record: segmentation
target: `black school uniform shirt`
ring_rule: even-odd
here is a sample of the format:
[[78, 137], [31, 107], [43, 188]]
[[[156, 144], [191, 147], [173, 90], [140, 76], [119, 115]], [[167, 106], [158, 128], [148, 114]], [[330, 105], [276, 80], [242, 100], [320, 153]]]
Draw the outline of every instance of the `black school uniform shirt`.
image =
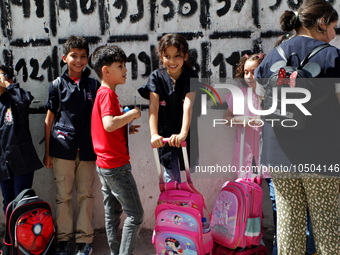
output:
[[[325, 78], [322, 82], [318, 82], [318, 90], [313, 97], [320, 97], [324, 95], [330, 95], [322, 103], [315, 108], [311, 110], [312, 116], [309, 118], [305, 129], [298, 131], [289, 130], [289, 128], [272, 128], [270, 124], [266, 123], [263, 127], [263, 141], [262, 164], [267, 165], [275, 165], [306, 164], [325, 165], [328, 167], [333, 167], [340, 162], [340, 110], [339, 103], [336, 96], [334, 83], [336, 79], [327, 79], [330, 78], [340, 78], [340, 50], [333, 46], [323, 49], [323, 50], [311, 58], [309, 62], [315, 62], [319, 64], [321, 68], [321, 73], [316, 79]], [[297, 36], [281, 44], [287, 58], [294, 52], [298, 54], [300, 60], [304, 59], [314, 48], [325, 43], [325, 42], [302, 36]], [[270, 67], [276, 62], [282, 59], [276, 49], [272, 49], [256, 70], [255, 75], [256, 79], [265, 86], [265, 78], [269, 78], [271, 75]], [[297, 66], [297, 59], [293, 58], [293, 65]], [[326, 174], [333, 174], [328, 170]]]
[[[169, 137], [173, 134], [179, 134], [182, 126], [183, 110], [183, 105], [186, 94], [192, 91], [194, 85], [190, 86], [190, 84], [194, 81], [192, 78], [197, 79], [198, 75], [195, 71], [188, 67], [184, 67], [180, 77], [176, 80], [175, 87], [172, 79], [165, 68], [158, 69], [152, 72], [146, 84], [142, 87], [138, 89], [138, 91], [142, 97], [149, 100], [150, 91], [159, 95], [158, 131], [159, 135], [163, 137]], [[198, 156], [197, 117], [193, 115], [192, 117], [189, 134], [186, 139], [188, 148], [189, 157], [196, 160]], [[182, 161], [182, 155], [179, 149], [166, 145], [159, 149], [160, 157], [162, 165], [171, 170], [171, 165], [170, 165], [172, 154], [177, 150], [181, 163]], [[183, 163], [181, 164], [181, 169], [183, 169]], [[194, 142], [197, 146], [192, 146]], [[189, 141], [191, 141], [191, 146]]]
[[[50, 156], [68, 160], [75, 160], [79, 148], [79, 159], [83, 161], [95, 161], [96, 159], [92, 143], [91, 132], [91, 115], [96, 92], [100, 84], [88, 76], [88, 70], [84, 71], [78, 85], [74, 80], [70, 78], [67, 69], [60, 79], [60, 80], [57, 92], [53, 87], [52, 82], [49, 88], [47, 103], [47, 108], [55, 114], [55, 119], [51, 129], [50, 144]], [[95, 88], [90, 89], [90, 86], [95, 86]]]
[[31, 134], [29, 128], [29, 106], [33, 98], [31, 93], [20, 88], [18, 83], [15, 83], [8, 86], [6, 91], [0, 96], [0, 180], [7, 180], [15, 176], [23, 175], [34, 171], [43, 167], [33, 144]]

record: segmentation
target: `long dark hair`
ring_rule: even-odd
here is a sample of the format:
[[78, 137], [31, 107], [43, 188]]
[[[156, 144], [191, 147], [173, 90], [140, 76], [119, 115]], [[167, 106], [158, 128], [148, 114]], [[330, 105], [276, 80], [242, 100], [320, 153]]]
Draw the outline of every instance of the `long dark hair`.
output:
[[[159, 42], [158, 47], [158, 51], [160, 59], [160, 63], [161, 65], [163, 64], [161, 60], [161, 55], [166, 52], [166, 49], [171, 46], [173, 46], [177, 48], [179, 53], [181, 53], [185, 56], [187, 54], [189, 54], [189, 47], [187, 41], [185, 37], [179, 34], [173, 33], [170, 33], [163, 35]], [[185, 61], [183, 66], [187, 66], [191, 69], [191, 66], [188, 61]]]
[[[324, 25], [328, 25], [333, 22], [338, 20], [339, 17], [337, 12], [332, 6], [329, 2], [322, 0], [306, 0], [300, 7], [297, 12], [287, 10], [281, 15], [280, 20], [280, 26], [282, 31], [286, 32], [290, 32], [296, 30], [302, 26], [310, 30], [315, 27], [321, 34], [326, 31], [321, 27], [322, 23], [322, 19], [324, 19]], [[277, 44], [283, 41], [287, 38], [287, 35], [283, 35]]]

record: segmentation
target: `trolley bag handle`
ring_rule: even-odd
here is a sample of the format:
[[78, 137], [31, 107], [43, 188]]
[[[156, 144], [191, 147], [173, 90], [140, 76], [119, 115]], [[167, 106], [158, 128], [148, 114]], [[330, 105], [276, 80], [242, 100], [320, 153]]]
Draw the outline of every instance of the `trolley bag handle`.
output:
[[13, 207], [17, 207], [16, 206], [19, 202], [21, 200], [25, 198], [32, 197], [36, 197], [36, 194], [34, 190], [32, 189], [25, 189], [19, 193], [16, 198], [12, 201]]
[[[241, 130], [240, 146], [240, 150], [239, 167], [239, 171], [241, 170], [244, 162], [244, 152], [245, 134], [245, 127], [243, 126]], [[251, 173], [251, 177], [250, 179], [247, 172], [247, 178], [240, 178], [246, 181], [253, 182], [259, 184], [260, 186], [262, 185], [262, 181], [261, 176], [258, 176], [254, 177], [254, 173], [252, 171]], [[260, 144], [259, 146], [261, 146], [261, 141]], [[259, 160], [258, 164], [260, 162]], [[260, 158], [259, 159], [260, 161]]]
[[[190, 184], [191, 183], [191, 179], [190, 172], [188, 155], [187, 148], [187, 143], [186, 141], [182, 141], [181, 144], [182, 151], [184, 162], [185, 169], [186, 173], [187, 180]], [[162, 173], [162, 169], [160, 164], [160, 160], [157, 148], [156, 148], [152, 145], [150, 146], [152, 146], [155, 159], [156, 166], [158, 174], [160, 187], [161, 191], [162, 191], [161, 185], [162, 186], [164, 186], [164, 182]], [[163, 143], [168, 143], [170, 138], [164, 138], [162, 139]]]
[[239, 172], [241, 168], [242, 168], [244, 160], [244, 150], [245, 134], [245, 127], [243, 126], [241, 130], [240, 148], [239, 166]]
[[[211, 217], [211, 214], [207, 208], [205, 202], [205, 200], [203, 196], [194, 186], [191, 180], [189, 162], [187, 148], [187, 142], [182, 140], [181, 145], [186, 173], [187, 181], [178, 185], [177, 186], [177, 182], [173, 185], [170, 183], [165, 184], [163, 178], [158, 151], [154, 146], [152, 146], [157, 170], [159, 179], [159, 187], [161, 192], [167, 189], [165, 187], [166, 185], [173, 188], [170, 189], [178, 189], [188, 191], [197, 194], [202, 197], [203, 203], [203, 207], [206, 211], [208, 213], [209, 219], [210, 221]], [[164, 138], [162, 139], [163, 143], [167, 143], [168, 142], [170, 138]]]

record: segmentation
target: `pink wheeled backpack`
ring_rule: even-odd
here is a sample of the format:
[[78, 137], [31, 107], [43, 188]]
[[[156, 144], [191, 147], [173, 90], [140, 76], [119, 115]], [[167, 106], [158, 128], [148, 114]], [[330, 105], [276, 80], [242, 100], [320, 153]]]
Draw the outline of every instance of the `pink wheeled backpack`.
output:
[[[263, 192], [261, 187], [256, 183], [261, 183], [261, 178], [253, 178], [251, 179], [238, 179], [235, 181], [228, 181], [224, 183], [221, 190], [217, 196], [212, 213], [211, 223], [212, 235], [214, 242], [222, 246], [230, 249], [243, 248], [255, 246], [259, 246], [263, 235], [263, 229], [262, 220], [263, 216], [262, 209], [262, 204]], [[241, 134], [240, 159], [240, 169], [241, 169], [243, 162], [244, 137], [245, 131], [243, 126]]]
[[262, 214], [262, 201], [263, 193], [261, 187], [257, 184], [253, 182], [248, 182], [241, 179], [234, 181], [226, 181], [216, 199], [212, 214], [211, 223], [213, 241], [222, 246], [232, 249], [239, 247], [243, 248], [251, 246], [259, 246], [263, 235]]
[[202, 255], [211, 253], [213, 245], [213, 241], [211, 235], [211, 231], [203, 233], [202, 223], [203, 209], [206, 209], [203, 196], [195, 189], [191, 180], [187, 153], [186, 146], [186, 142], [182, 142], [182, 147], [186, 172], [187, 181], [180, 184], [176, 182], [164, 183], [162, 172], [160, 165], [159, 156], [156, 148], [153, 148], [154, 152], [160, 183], [160, 188], [161, 192], [155, 212], [156, 224], [153, 235], [153, 243], [156, 250], [156, 254], [193, 254]]

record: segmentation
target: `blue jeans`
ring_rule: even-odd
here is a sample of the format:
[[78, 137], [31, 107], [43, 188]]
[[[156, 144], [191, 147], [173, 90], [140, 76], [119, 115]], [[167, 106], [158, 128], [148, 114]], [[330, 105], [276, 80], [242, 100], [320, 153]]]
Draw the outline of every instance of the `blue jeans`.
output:
[[11, 178], [7, 180], [4, 180], [0, 181], [1, 188], [3, 197], [3, 209], [5, 213], [7, 208], [7, 207], [10, 202], [16, 198], [19, 193], [25, 189], [31, 188], [33, 182], [34, 172], [32, 172], [27, 174], [18, 176], [11, 176]]
[[[275, 193], [274, 186], [273, 182], [271, 178], [266, 178], [267, 183], [269, 188], [269, 192], [270, 198], [272, 202], [273, 211], [274, 229], [275, 237], [272, 255], [277, 255], [277, 241], [276, 236], [277, 236], [276, 232], [277, 226], [277, 213], [276, 208]], [[316, 253], [316, 249], [314, 240], [313, 236], [311, 220], [310, 217], [308, 207], [307, 208], [307, 214], [306, 225], [307, 223], [306, 232], [306, 238], [307, 236], [306, 245], [306, 254], [312, 254]]]
[[[131, 171], [131, 164], [126, 164], [121, 167], [109, 169], [104, 169], [97, 166], [97, 170], [102, 186], [102, 191], [104, 198], [106, 232], [109, 245], [111, 251], [111, 255], [131, 255], [135, 247], [140, 226], [143, 221], [143, 215], [144, 213], [135, 181]], [[120, 217], [123, 211], [128, 215], [124, 222], [121, 240], [120, 239], [119, 231]]]

